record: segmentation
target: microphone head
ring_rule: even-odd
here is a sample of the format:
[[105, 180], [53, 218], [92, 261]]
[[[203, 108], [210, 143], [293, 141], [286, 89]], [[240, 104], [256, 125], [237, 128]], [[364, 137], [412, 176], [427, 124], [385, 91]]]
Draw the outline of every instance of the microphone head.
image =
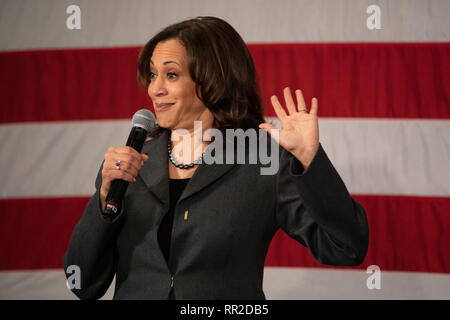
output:
[[155, 116], [154, 116], [152, 112], [146, 109], [141, 109], [134, 114], [132, 119], [133, 127], [139, 127], [143, 129], [148, 132], [149, 131], [155, 126], [156, 122]]

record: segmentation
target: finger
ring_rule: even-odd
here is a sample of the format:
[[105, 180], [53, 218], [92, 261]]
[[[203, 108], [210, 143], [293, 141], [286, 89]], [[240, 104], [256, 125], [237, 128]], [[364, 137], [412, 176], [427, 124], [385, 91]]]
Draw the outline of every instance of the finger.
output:
[[274, 125], [267, 123], [261, 123], [259, 126], [259, 128], [263, 129], [267, 131], [269, 131], [273, 129], [277, 129], [276, 128]]
[[121, 169], [126, 171], [129, 168], [138, 172], [143, 164], [143, 160], [139, 154], [139, 159], [133, 158], [135, 157], [131, 155], [126, 153], [120, 153], [108, 152], [105, 156], [105, 164], [104, 164], [107, 169]]
[[119, 179], [124, 180], [130, 182], [134, 182], [136, 181], [135, 176], [134, 176], [129, 173], [122, 170], [110, 169], [105, 169], [103, 172], [102, 177], [105, 181], [109, 181], [110, 182], [114, 180]]
[[130, 147], [126, 146], [122, 146], [115, 149], [115, 152], [118, 153], [123, 154], [127, 154], [131, 156], [137, 160], [140, 161], [141, 159], [141, 154], [139, 153], [134, 149]]
[[310, 114], [312, 114], [317, 115], [318, 113], [318, 102], [317, 98], [313, 98], [312, 100]]
[[276, 127], [271, 124], [267, 123], [263, 123], [259, 125], [259, 128], [266, 130], [274, 139], [278, 144], [279, 141], [279, 131]]
[[304, 98], [301, 90], [298, 89], [295, 91], [297, 100], [298, 110], [305, 109], [307, 109], [306, 106]]
[[271, 97], [271, 102], [274, 108], [274, 110], [277, 116], [280, 120], [281, 121], [283, 121], [287, 116], [285, 111], [281, 105], [277, 97], [275, 95]]
[[105, 166], [109, 169], [118, 169], [117, 166], [124, 171], [128, 171], [131, 173], [136, 173], [136, 175], [141, 168], [143, 164], [142, 158], [136, 159], [132, 156], [128, 154], [122, 154], [118, 153], [116, 154], [107, 154], [105, 157]]
[[140, 163], [139, 164], [135, 164], [127, 161], [121, 161], [118, 167], [116, 163], [111, 163], [110, 166], [108, 162], [107, 167], [107, 169], [121, 171], [125, 172], [135, 177], [137, 176], [139, 172], [141, 167], [142, 167]]
[[133, 166], [138, 170], [140, 169], [144, 162], [140, 154], [138, 154], [138, 157], [135, 157], [135, 154], [127, 151], [122, 150], [122, 152], [116, 152], [118, 149], [114, 150], [108, 150], [108, 151], [105, 155], [104, 160], [105, 158], [105, 163], [109, 163], [110, 167], [114, 165], [120, 161], [123, 165], [126, 162]]
[[296, 107], [292, 97], [290, 88], [286, 87], [283, 91], [284, 96], [286, 105], [289, 113], [290, 115], [296, 112]]
[[147, 162], [149, 158], [147, 154], [141, 154], [141, 167]]

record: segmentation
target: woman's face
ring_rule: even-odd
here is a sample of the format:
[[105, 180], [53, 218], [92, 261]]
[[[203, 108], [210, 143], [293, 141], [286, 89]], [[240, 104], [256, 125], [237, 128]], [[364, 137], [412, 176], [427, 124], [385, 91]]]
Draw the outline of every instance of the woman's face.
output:
[[186, 51], [183, 45], [177, 40], [168, 40], [158, 43], [153, 52], [150, 62], [150, 83], [148, 87], [148, 93], [153, 103], [158, 123], [160, 127], [167, 128], [173, 130], [181, 128], [193, 131], [195, 120], [202, 121], [202, 128], [211, 127], [214, 119], [212, 114], [197, 96], [195, 90], [195, 84], [190, 76], [189, 71]]

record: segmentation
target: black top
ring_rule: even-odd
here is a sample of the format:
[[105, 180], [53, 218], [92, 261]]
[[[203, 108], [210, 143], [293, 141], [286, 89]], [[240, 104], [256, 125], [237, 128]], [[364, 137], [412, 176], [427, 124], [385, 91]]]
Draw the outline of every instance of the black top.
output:
[[174, 212], [176, 204], [186, 186], [190, 179], [191, 178], [183, 179], [169, 179], [170, 201], [170, 206], [169, 211], [164, 217], [158, 230], [158, 239], [159, 245], [166, 260], [168, 266], [169, 264], [170, 249], [172, 229], [174, 217]]

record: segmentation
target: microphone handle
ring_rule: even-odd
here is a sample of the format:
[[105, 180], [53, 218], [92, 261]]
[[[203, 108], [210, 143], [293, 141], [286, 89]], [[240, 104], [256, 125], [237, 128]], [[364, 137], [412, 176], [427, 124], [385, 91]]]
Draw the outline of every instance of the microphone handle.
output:
[[[121, 207], [122, 201], [126, 192], [129, 182], [121, 179], [117, 179], [112, 181], [110, 189], [106, 198], [106, 205], [104, 210], [102, 214], [105, 219], [109, 221], [113, 221], [117, 217], [121, 211]], [[128, 138], [126, 145], [131, 147], [135, 149], [136, 151], [141, 152], [144, 143], [147, 135], [147, 131], [142, 128], [138, 127], [133, 127]]]

